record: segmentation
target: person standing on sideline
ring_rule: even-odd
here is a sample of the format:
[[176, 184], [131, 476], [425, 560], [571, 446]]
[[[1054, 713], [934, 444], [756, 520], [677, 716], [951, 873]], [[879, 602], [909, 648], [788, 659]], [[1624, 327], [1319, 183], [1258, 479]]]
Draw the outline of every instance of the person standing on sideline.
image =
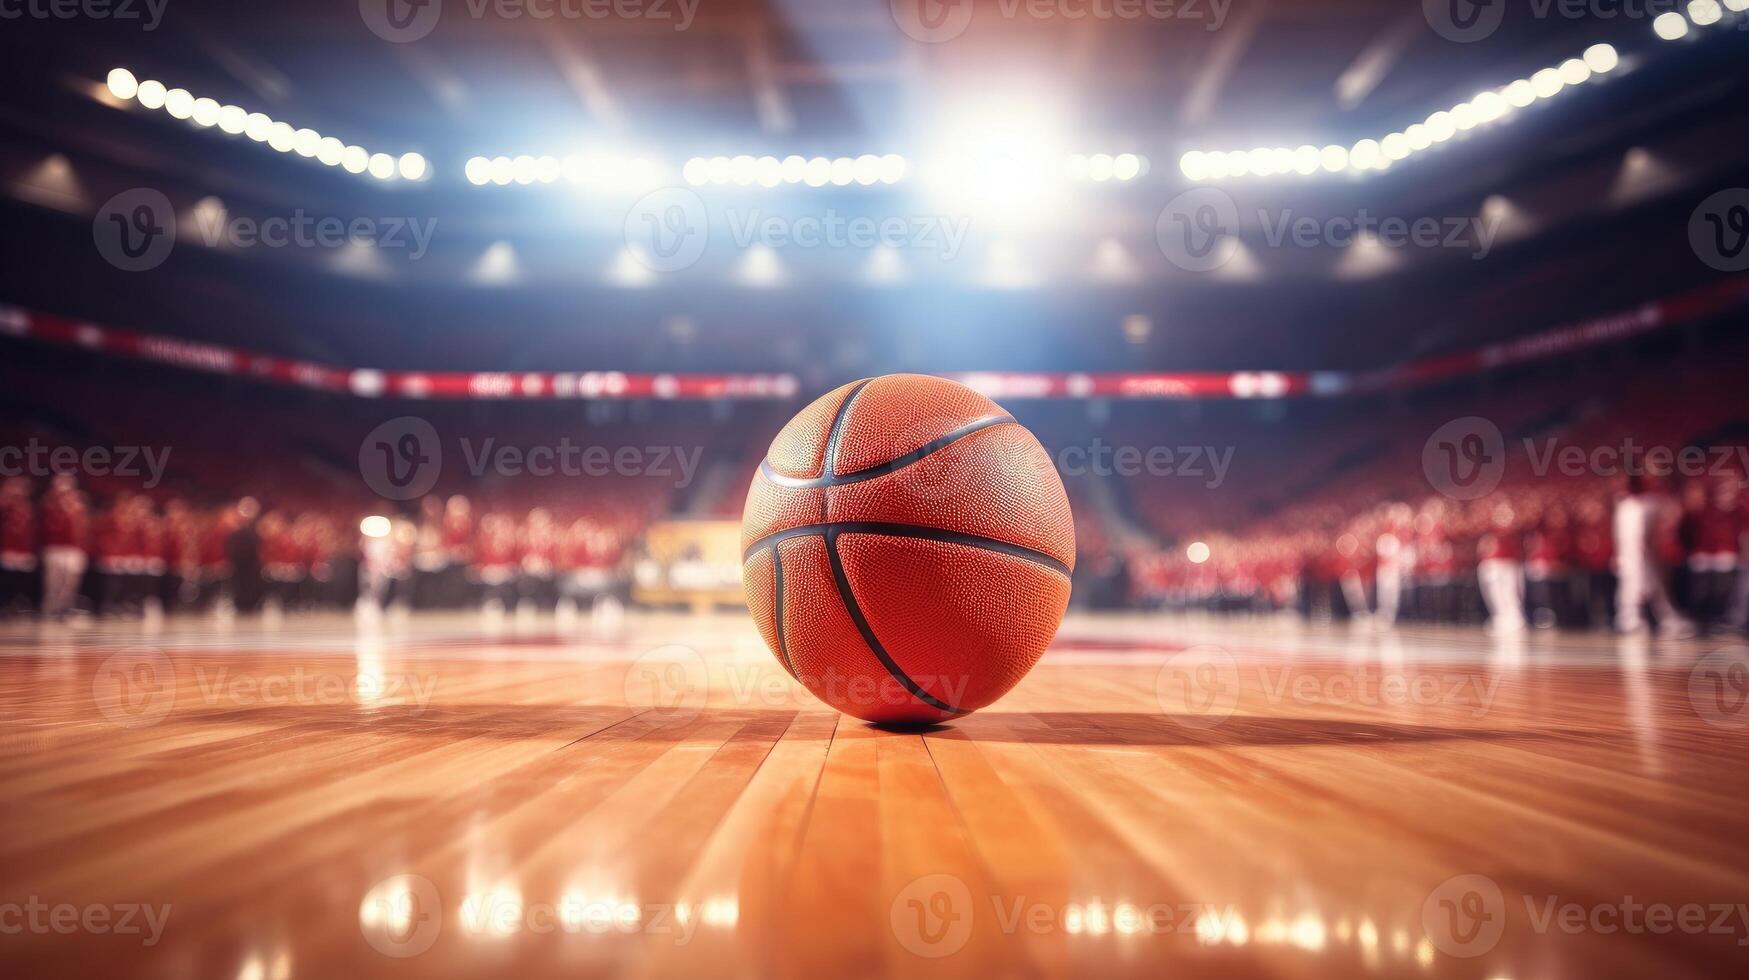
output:
[[1635, 633], [1645, 630], [1644, 609], [1650, 606], [1661, 634], [1670, 636], [1691, 635], [1694, 628], [1675, 608], [1670, 598], [1660, 551], [1661, 536], [1675, 516], [1676, 502], [1662, 492], [1654, 479], [1644, 474], [1634, 473], [1629, 476], [1626, 491], [1615, 507], [1614, 526], [1617, 583], [1616, 628], [1621, 633]]

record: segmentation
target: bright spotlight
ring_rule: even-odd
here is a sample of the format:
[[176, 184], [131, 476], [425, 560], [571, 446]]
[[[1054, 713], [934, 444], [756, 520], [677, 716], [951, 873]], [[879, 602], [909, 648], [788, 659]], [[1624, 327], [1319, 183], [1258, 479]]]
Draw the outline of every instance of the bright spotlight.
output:
[[1308, 176], [1314, 174], [1320, 166], [1320, 150], [1315, 146], [1307, 144], [1296, 148], [1292, 154], [1294, 172], [1303, 176]]
[[1544, 68], [1533, 75], [1531, 81], [1535, 94], [1540, 98], [1550, 98], [1557, 94], [1566, 86], [1559, 70], [1555, 68]]
[[391, 533], [392, 525], [389, 518], [381, 515], [372, 515], [362, 519], [359, 526], [360, 533], [365, 537], [374, 538], [385, 538]]
[[880, 157], [873, 154], [866, 154], [856, 158], [854, 165], [854, 178], [856, 183], [866, 186], [876, 183], [880, 177]]
[[515, 163], [509, 157], [501, 155], [490, 159], [488, 171], [490, 179], [495, 185], [504, 186], [510, 184], [515, 178]]
[[167, 90], [161, 82], [149, 79], [139, 83], [136, 96], [141, 106], [150, 109], [158, 109], [164, 107], [167, 97]]
[[345, 147], [341, 156], [340, 164], [347, 172], [357, 174], [365, 172], [369, 165], [370, 155], [362, 146], [351, 145]]
[[1506, 88], [1504, 94], [1505, 100], [1512, 106], [1516, 108], [1525, 108], [1534, 102], [1537, 97], [1534, 86], [1529, 79], [1519, 79], [1509, 84]]
[[1653, 28], [1656, 35], [1663, 40], [1672, 41], [1685, 37], [1689, 31], [1689, 25], [1687, 19], [1680, 14], [1673, 11], [1659, 15], [1653, 22]]
[[397, 165], [400, 176], [411, 181], [418, 181], [423, 179], [428, 171], [428, 164], [424, 157], [416, 152], [409, 152], [402, 155], [398, 160]]
[[474, 156], [467, 161], [464, 171], [467, 180], [474, 185], [483, 185], [491, 181], [491, 161], [484, 157]]
[[181, 119], [187, 119], [192, 116], [194, 109], [194, 97], [186, 90], [179, 88], [167, 90], [165, 96], [164, 105], [165, 111], [174, 118]]
[[371, 176], [381, 180], [386, 180], [395, 176], [396, 162], [393, 157], [385, 153], [370, 154], [367, 165], [368, 172]]
[[247, 125], [248, 113], [240, 107], [233, 105], [225, 105], [220, 107], [218, 114], [217, 121], [219, 128], [226, 133], [235, 135], [243, 133]]
[[1386, 136], [1381, 143], [1381, 150], [1386, 159], [1394, 161], [1406, 158], [1412, 151], [1407, 137], [1402, 133], [1393, 133]]
[[295, 152], [304, 157], [315, 157], [322, 142], [320, 134], [313, 130], [305, 128], [297, 130], [294, 135], [292, 147]]
[[[941, 138], [922, 173], [932, 195], [954, 207], [991, 219], [1022, 223], [1039, 220], [1057, 207], [1064, 185], [1061, 176], [1068, 155], [1054, 114], [1034, 101], [989, 101], [960, 108], [937, 122]], [[1089, 177], [1099, 167], [1109, 177], [1114, 162], [1106, 155], [1103, 165], [1089, 157]]]
[[1340, 172], [1347, 168], [1349, 161], [1349, 154], [1346, 148], [1336, 145], [1330, 145], [1323, 148], [1320, 154], [1320, 163], [1326, 171], [1333, 173]]
[[751, 155], [740, 155], [733, 158], [730, 165], [730, 177], [733, 183], [744, 186], [754, 183], [757, 176], [757, 162]]
[[294, 149], [297, 139], [296, 131], [288, 124], [283, 122], [273, 122], [270, 127], [268, 142], [269, 146], [279, 152], [290, 152]]
[[1184, 177], [1189, 180], [1198, 182], [1208, 179], [1211, 175], [1211, 170], [1208, 159], [1208, 155], [1200, 151], [1189, 151], [1182, 155], [1179, 162], [1179, 168]]
[[1209, 560], [1211, 552], [1210, 546], [1202, 541], [1196, 541], [1189, 544], [1186, 549], [1186, 558], [1193, 564], [1202, 564]]
[[1128, 181], [1136, 178], [1142, 171], [1143, 160], [1137, 155], [1130, 153], [1124, 153], [1116, 156], [1113, 160], [1113, 177], [1120, 181]]
[[516, 157], [512, 160], [512, 178], [517, 184], [528, 185], [535, 181], [537, 173], [537, 162], [533, 156], [524, 154]]
[[[1607, 43], [1601, 43], [1590, 46], [1583, 54], [1583, 61], [1594, 73], [1605, 74], [1614, 70], [1619, 64], [1619, 55], [1613, 46]], [[1749, 7], [1749, 0], [1737, 0], [1736, 1]]]
[[218, 122], [221, 106], [213, 99], [203, 97], [195, 100], [192, 106], [190, 115], [193, 122], [202, 127], [211, 127]]
[[316, 159], [325, 165], [334, 166], [339, 164], [345, 150], [345, 144], [338, 139], [330, 136], [320, 138], [317, 146]]
[[1577, 85], [1582, 84], [1590, 79], [1592, 72], [1591, 68], [1582, 59], [1574, 58], [1563, 62], [1559, 68], [1562, 81], [1567, 85]]
[[799, 183], [803, 180], [808, 162], [806, 158], [799, 155], [792, 154], [784, 157], [779, 166], [779, 173], [782, 180], [787, 183]]
[[803, 180], [806, 185], [812, 187], [821, 187], [830, 182], [831, 177], [832, 161], [824, 157], [815, 157], [808, 160], [804, 172]]
[[1420, 151], [1429, 148], [1433, 141], [1427, 126], [1422, 123], [1416, 123], [1406, 128], [1404, 132], [1405, 140], [1412, 151]]
[[1687, 7], [1689, 19], [1699, 26], [1709, 26], [1718, 22], [1722, 16], [1722, 10], [1717, 0], [1691, 0]]
[[[887, 154], [880, 157], [879, 169], [881, 183], [896, 184], [904, 179], [908, 165], [906, 159], [898, 154]], [[788, 163], [786, 159], [786, 169]]]
[[272, 135], [274, 123], [271, 118], [262, 113], [249, 113], [245, 119], [244, 132], [247, 137], [257, 142], [268, 142]]
[[117, 98], [125, 101], [133, 99], [140, 92], [140, 86], [134, 75], [127, 69], [118, 67], [111, 70], [108, 74], [106, 84], [109, 92]]
[[1381, 146], [1376, 140], [1366, 139], [1358, 142], [1352, 147], [1349, 153], [1349, 164], [1356, 169], [1371, 169], [1380, 162]]

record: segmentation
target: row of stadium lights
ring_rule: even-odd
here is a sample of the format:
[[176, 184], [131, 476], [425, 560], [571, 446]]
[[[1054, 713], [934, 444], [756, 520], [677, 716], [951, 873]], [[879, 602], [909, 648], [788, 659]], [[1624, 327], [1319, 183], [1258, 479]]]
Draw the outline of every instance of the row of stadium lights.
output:
[[[1341, 145], [1264, 148], [1229, 151], [1189, 151], [1180, 158], [1180, 170], [1186, 178], [1197, 182], [1249, 176], [1332, 174], [1381, 170], [1466, 132], [1613, 71], [1620, 65], [1619, 55], [1613, 46], [1602, 42], [1587, 49], [1582, 55], [1515, 81], [1501, 89], [1483, 92], [1473, 99], [1430, 115], [1426, 120], [1379, 139], [1365, 139], [1347, 147]], [[1719, 23], [1727, 10], [1738, 13], [1749, 10], [1748, 0], [1689, 0], [1685, 15], [1671, 10], [1653, 19], [1654, 34], [1664, 41], [1678, 41], [1691, 33], [1691, 25], [1705, 27]]]
[[[1616, 70], [1620, 58], [1614, 46], [1600, 42], [1576, 57], [1429, 116], [1426, 120], [1379, 139], [1364, 139], [1350, 146], [1261, 147], [1248, 150], [1186, 152], [1178, 165], [1184, 177], [1197, 182], [1239, 177], [1376, 171], [1442, 144], [1461, 134]], [[276, 149], [380, 179], [422, 180], [430, 174], [426, 159], [413, 151], [396, 158], [302, 128], [152, 80], [138, 80], [129, 70], [117, 67], [108, 74], [107, 89], [117, 99], [232, 134], [241, 134]], [[911, 162], [899, 154], [866, 154], [857, 157], [741, 156], [691, 157], [680, 174], [688, 184], [775, 187], [786, 183], [817, 187], [900, 183], [911, 171]], [[630, 190], [658, 187], [670, 178], [665, 166], [649, 158], [599, 155], [470, 157], [463, 172], [475, 186], [570, 183]], [[1064, 160], [1063, 177], [1097, 183], [1133, 181], [1148, 172], [1147, 158], [1131, 153], [1073, 154]], [[1704, 27], [1720, 23], [1726, 10], [1737, 13], [1749, 10], [1749, 0], [1689, 0], [1686, 15], [1672, 11], [1654, 18], [1653, 29], [1657, 37], [1671, 42], [1688, 36], [1692, 25]]]
[[216, 128], [228, 134], [243, 135], [283, 153], [293, 153], [354, 174], [367, 174], [383, 181], [398, 178], [413, 181], [424, 180], [430, 172], [424, 156], [413, 151], [396, 157], [386, 153], [375, 153], [307, 128], [297, 128], [259, 112], [253, 112], [206, 97], [197, 97], [183, 88], [171, 88], [154, 79], [140, 80], [126, 68], [116, 67], [109, 72], [105, 83], [110, 94], [122, 102], [135, 102], [145, 109], [162, 110], [175, 119], [187, 120], [202, 128]]
[[1180, 171], [1191, 181], [1213, 181], [1232, 177], [1357, 172], [1388, 169], [1391, 165], [1454, 138], [1458, 134], [1498, 120], [1512, 112], [1613, 71], [1619, 64], [1619, 56], [1611, 44], [1597, 44], [1557, 67], [1546, 68], [1501, 89], [1483, 92], [1471, 100], [1432, 114], [1426, 120], [1379, 139], [1364, 139], [1348, 147], [1337, 145], [1224, 151], [1189, 151], [1180, 160]]
[[[857, 157], [741, 156], [692, 157], [683, 165], [682, 177], [691, 186], [726, 185], [773, 187], [800, 184], [811, 187], [896, 184], [907, 178], [912, 165], [904, 156], [865, 154]], [[472, 157], [463, 172], [473, 185], [550, 184], [561, 182], [636, 189], [658, 186], [667, 178], [663, 167], [647, 158], [618, 158], [606, 155]], [[1131, 181], [1147, 172], [1147, 159], [1133, 153], [1110, 154], [1074, 154], [1065, 159], [1064, 175], [1071, 179], [1098, 183]]]

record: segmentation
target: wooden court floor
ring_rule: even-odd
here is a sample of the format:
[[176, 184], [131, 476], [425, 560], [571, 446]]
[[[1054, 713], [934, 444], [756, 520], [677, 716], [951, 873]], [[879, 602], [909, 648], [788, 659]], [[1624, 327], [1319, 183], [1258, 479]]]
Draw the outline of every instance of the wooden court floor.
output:
[[1507, 643], [1472, 632], [1394, 634], [1162, 618], [1074, 619], [1029, 679], [993, 708], [927, 731], [881, 731], [819, 707], [775, 665], [741, 615], [698, 618], [644, 616], [598, 631], [426, 619], [362, 631], [343, 619], [222, 628], [0, 628], [0, 974], [9, 977], [715, 977], [1404, 976], [1545, 978], [1743, 976], [1749, 964], [1749, 654], [1723, 642], [1537, 636]]

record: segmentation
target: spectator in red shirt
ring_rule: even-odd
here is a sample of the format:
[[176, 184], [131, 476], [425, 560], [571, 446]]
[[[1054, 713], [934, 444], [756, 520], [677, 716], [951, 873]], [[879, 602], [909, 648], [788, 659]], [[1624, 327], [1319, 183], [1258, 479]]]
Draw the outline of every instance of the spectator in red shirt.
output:
[[73, 610], [86, 569], [89, 531], [89, 512], [84, 498], [71, 474], [59, 474], [52, 480], [50, 489], [43, 499], [40, 510], [42, 543], [43, 597], [40, 609], [44, 618], [63, 619]]
[[29, 610], [35, 594], [34, 581], [37, 572], [35, 507], [31, 498], [29, 481], [22, 477], [13, 477], [0, 484], [0, 616]]

